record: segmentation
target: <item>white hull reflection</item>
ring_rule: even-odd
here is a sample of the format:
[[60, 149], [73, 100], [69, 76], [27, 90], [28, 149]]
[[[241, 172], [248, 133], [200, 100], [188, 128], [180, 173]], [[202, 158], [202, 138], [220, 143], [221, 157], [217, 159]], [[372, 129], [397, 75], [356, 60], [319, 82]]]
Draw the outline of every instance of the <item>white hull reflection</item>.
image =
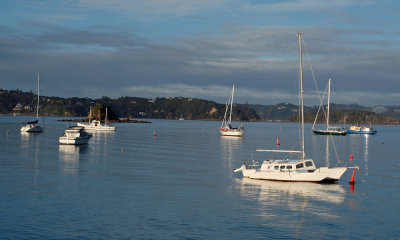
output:
[[[306, 198], [310, 200], [318, 201], [335, 204], [340, 204], [344, 202], [346, 190], [339, 184], [320, 184], [305, 182], [283, 182], [263, 180], [259, 180], [244, 178], [237, 181], [241, 184], [241, 191], [243, 195], [248, 196], [250, 192], [257, 193], [259, 200], [267, 202], [274, 202], [279, 205], [280, 201], [276, 201], [287, 197], [288, 195], [293, 196], [297, 196]], [[257, 192], [253, 190], [258, 190]]]
[[59, 158], [61, 162], [60, 169], [60, 170], [63, 174], [70, 175], [77, 175], [79, 171], [79, 166], [80, 152], [84, 150], [86, 147], [86, 145], [74, 146], [76, 145], [64, 145], [60, 144], [59, 147]]

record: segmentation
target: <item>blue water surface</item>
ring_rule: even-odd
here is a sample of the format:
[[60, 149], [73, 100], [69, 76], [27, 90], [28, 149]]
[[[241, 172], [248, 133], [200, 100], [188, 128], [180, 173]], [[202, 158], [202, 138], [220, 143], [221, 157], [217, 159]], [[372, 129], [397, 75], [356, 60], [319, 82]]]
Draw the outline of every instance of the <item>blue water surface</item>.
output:
[[152, 124], [117, 124], [116, 132], [97, 132], [86, 146], [59, 146], [58, 137], [62, 135], [67, 123], [51, 117], [44, 118], [46, 127], [43, 133], [20, 134], [20, 122], [32, 119], [28, 117], [0, 116], [0, 239], [396, 239], [400, 238], [400, 190], [399, 175], [400, 165], [398, 141], [400, 131], [397, 125], [374, 125], [379, 134], [368, 136], [363, 135], [331, 136], [312, 135], [311, 125], [306, 124], [306, 154], [313, 159], [317, 166], [356, 165], [361, 168], [356, 172], [354, 190], [348, 183], [352, 175], [352, 169], [348, 170], [337, 184], [288, 183], [243, 179], [240, 173], [234, 173], [233, 169], [250, 160], [261, 161], [268, 156], [254, 152], [256, 148], [277, 148], [276, 141], [280, 139], [280, 149], [297, 149], [299, 136], [298, 123], [242, 123], [246, 130], [244, 138], [222, 137], [218, 135], [219, 121], [201, 121], [151, 120]]

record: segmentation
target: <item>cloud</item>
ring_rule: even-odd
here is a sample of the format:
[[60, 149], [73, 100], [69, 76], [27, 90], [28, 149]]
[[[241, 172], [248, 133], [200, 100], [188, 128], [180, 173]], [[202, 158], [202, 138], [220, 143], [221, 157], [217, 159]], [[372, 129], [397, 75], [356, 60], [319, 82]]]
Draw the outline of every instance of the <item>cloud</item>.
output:
[[307, 11], [305, 12], [315, 11], [328, 10], [338, 8], [342, 8], [351, 6], [356, 5], [362, 5], [366, 4], [366, 1], [348, 0], [334, 0], [330, 1], [308, 0], [285, 0], [281, 1], [275, 1], [271, 3], [260, 3], [256, 4], [248, 3], [247, 6], [248, 9], [261, 11], [274, 12], [290, 12]]
[[[49, 95], [93, 97], [109, 96], [118, 97], [130, 93], [126, 89], [143, 97], [171, 96], [175, 93], [191, 93], [196, 97], [225, 102], [226, 95], [220, 89], [229, 89], [233, 83], [238, 86], [237, 100], [266, 104], [293, 100], [293, 93], [297, 93], [298, 61], [297, 31], [304, 32], [304, 71], [307, 89], [315, 89], [307, 65], [309, 59], [319, 83], [323, 86], [329, 77], [334, 80], [335, 93], [346, 93], [350, 89], [373, 96], [381, 96], [378, 91], [395, 95], [400, 73], [396, 63], [400, 56], [398, 38], [381, 28], [359, 27], [343, 25], [337, 27], [305, 24], [291, 25], [287, 23], [272, 24], [265, 20], [264, 14], [253, 22], [239, 9], [244, 3], [230, 4], [224, 1], [140, 1], [136, 2], [126, 1], [81, 1], [58, 7], [66, 20], [68, 16], [89, 20], [77, 22], [71, 17], [72, 24], [60, 24], [63, 20], [22, 22], [18, 25], [0, 25], [0, 59], [8, 59], [0, 64], [2, 88], [32, 90], [32, 78], [40, 71]], [[315, 4], [314, 9], [327, 7], [313, 1], [284, 1], [265, 5], [253, 2], [245, 3], [258, 8], [246, 12], [257, 15], [259, 8], [284, 6], [283, 11], [290, 11], [300, 4]], [[328, 7], [339, 9], [365, 4], [357, 1], [329, 1]], [[157, 19], [156, 24], [138, 23], [137, 16], [144, 8], [149, 13], [148, 17]], [[197, 23], [204, 21], [207, 27], [189, 24], [185, 27], [183, 21], [167, 21], [176, 17], [186, 20], [199, 17]], [[341, 99], [365, 101], [362, 97], [351, 97], [344, 95]], [[164, 31], [170, 35], [158, 34], [164, 26], [173, 27]], [[43, 17], [55, 13], [43, 10]], [[51, 11], [52, 4], [40, 6]], [[386, 98], [375, 98], [379, 102], [386, 102]], [[195, 29], [188, 34], [184, 31], [190, 28]], [[219, 16], [212, 15], [222, 9]], [[372, 95], [371, 89], [378, 92]], [[126, 24], [132, 20], [133, 25]], [[215, 20], [217, 24], [209, 24]]]
[[130, 16], [134, 19], [138, 19], [142, 21], [151, 21], [174, 17], [180, 17], [191, 16], [201, 14], [206, 11], [218, 9], [221, 10], [228, 2], [224, 0], [204, 0], [200, 1], [194, 0], [168, 0], [170, 1], [160, 0], [132, 1], [124, 0], [109, 1], [104, 0], [82, 0], [78, 3], [80, 8], [89, 9], [112, 11], [112, 12], [123, 13]]
[[[156, 97], [176, 97], [174, 96], [212, 99], [216, 100], [220, 103], [224, 103], [228, 99], [232, 86], [213, 85], [201, 86], [181, 84], [163, 84], [165, 85], [153, 86], [135, 86], [127, 87], [120, 90], [128, 96], [148, 96], [150, 95]], [[244, 102], [263, 104], [267, 105], [282, 102], [290, 102], [296, 104], [298, 103], [298, 91], [280, 90], [262, 90], [235, 85], [235, 97], [234, 98], [236, 103], [246, 103]], [[341, 91], [341, 92], [333, 94], [331, 101], [335, 103], [359, 103], [363, 105], [370, 106], [376, 105], [377, 102], [382, 102], [382, 98], [386, 100], [382, 104], [393, 104], [400, 96], [400, 92], [388, 93], [390, 94], [372, 91], [365, 92], [363, 91]], [[307, 90], [305, 93], [305, 99], [306, 105], [310, 106], [314, 105], [318, 106], [319, 102], [317, 94], [315, 90]]]

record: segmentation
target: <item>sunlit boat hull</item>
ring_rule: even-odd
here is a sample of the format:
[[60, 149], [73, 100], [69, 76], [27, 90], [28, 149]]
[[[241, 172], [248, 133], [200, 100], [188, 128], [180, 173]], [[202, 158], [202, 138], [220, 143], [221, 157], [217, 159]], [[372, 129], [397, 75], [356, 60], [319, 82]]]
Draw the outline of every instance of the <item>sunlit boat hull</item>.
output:
[[374, 134], [378, 132], [371, 127], [354, 126], [351, 126], [350, 129], [347, 130], [347, 134]]
[[240, 128], [235, 129], [225, 128], [220, 128], [219, 131], [220, 131], [220, 135], [223, 136], [231, 136], [242, 137], [244, 133], [244, 129]]
[[77, 123], [77, 126], [83, 127], [86, 129], [84, 130], [93, 131], [115, 131], [115, 126], [110, 126], [103, 124], [99, 123], [95, 123], [93, 120], [93, 122], [89, 124], [90, 123]]
[[78, 138], [70, 139], [66, 137], [60, 137], [59, 139], [59, 143], [65, 145], [81, 145], [89, 143], [90, 137], [82, 137]]
[[306, 170], [292, 171], [267, 171], [252, 169], [243, 169], [242, 171], [243, 177], [252, 179], [267, 180], [279, 181], [294, 182], [333, 182], [338, 181], [345, 172], [346, 172], [347, 168], [345, 167], [330, 168], [326, 167], [322, 167], [314, 170], [315, 171], [310, 172]]
[[59, 144], [68, 145], [80, 145], [87, 144], [92, 137], [92, 135], [86, 132], [85, 131], [83, 127], [78, 126], [74, 126], [69, 128], [64, 131], [64, 135], [60, 137], [59, 138]]
[[21, 127], [21, 132], [43, 132], [44, 128], [44, 127], [41, 126], [36, 124], [28, 124], [26, 125]]
[[347, 131], [345, 130], [320, 130], [312, 129], [313, 132], [318, 135], [346, 135], [347, 133]]

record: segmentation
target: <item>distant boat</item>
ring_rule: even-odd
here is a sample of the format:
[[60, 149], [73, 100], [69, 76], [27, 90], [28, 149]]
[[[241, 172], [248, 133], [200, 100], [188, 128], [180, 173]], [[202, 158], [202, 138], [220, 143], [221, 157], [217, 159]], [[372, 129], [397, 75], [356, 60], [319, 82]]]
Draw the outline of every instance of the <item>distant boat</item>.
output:
[[[316, 129], [314, 128], [318, 115], [317, 113], [312, 130], [315, 134], [324, 135], [346, 135], [347, 132], [346, 129], [344, 129], [340, 127], [333, 127], [329, 125], [330, 101], [330, 93], [331, 79], [329, 79], [328, 84], [328, 101], [327, 106], [326, 125], [326, 129]], [[321, 102], [320, 109], [322, 105], [322, 100]]]
[[356, 125], [352, 125], [347, 131], [348, 134], [374, 134], [378, 132], [371, 127], [372, 126], [368, 127], [362, 126], [358, 124]]
[[86, 129], [84, 130], [93, 131], [115, 131], [116, 126], [111, 126], [107, 125], [108, 119], [108, 111], [106, 106], [105, 124], [100, 121], [96, 120], [91, 121], [91, 109], [90, 107], [89, 122], [87, 123], [77, 123], [77, 126], [83, 127]]
[[44, 126], [40, 126], [39, 123], [39, 117], [40, 101], [39, 103], [40, 95], [40, 81], [39, 72], [38, 75], [38, 86], [37, 101], [37, 105], [36, 120], [25, 123], [24, 122], [22, 127], [21, 125], [21, 132], [43, 132], [44, 128]]
[[[233, 136], [242, 137], [244, 133], [244, 129], [242, 126], [237, 128], [231, 126], [232, 110], [233, 101], [234, 93], [234, 84], [232, 88], [231, 94], [226, 105], [226, 109], [223, 121], [222, 122], [220, 129], [219, 127], [220, 135], [223, 136]], [[227, 119], [227, 116], [228, 108], [230, 108], [229, 119]]]
[[348, 168], [346, 167], [324, 167], [316, 168], [316, 167], [312, 159], [306, 158], [305, 153], [304, 128], [304, 108], [303, 85], [302, 60], [302, 46], [301, 42], [302, 38], [302, 34], [298, 33], [299, 43], [299, 75], [300, 87], [301, 117], [301, 151], [283, 150], [270, 150], [258, 149], [255, 151], [264, 152], [270, 152], [292, 154], [299, 154], [301, 155], [300, 159], [288, 160], [290, 159], [268, 159], [263, 161], [261, 165], [253, 160], [253, 164], [244, 164], [239, 168], [235, 169], [234, 172], [242, 172], [243, 177], [254, 179], [279, 181], [300, 182], [333, 182], [338, 181]]
[[78, 145], [87, 144], [92, 137], [92, 135], [86, 132], [83, 127], [77, 126], [73, 126], [66, 129], [63, 136], [59, 137], [59, 142], [60, 144], [71, 145]]

